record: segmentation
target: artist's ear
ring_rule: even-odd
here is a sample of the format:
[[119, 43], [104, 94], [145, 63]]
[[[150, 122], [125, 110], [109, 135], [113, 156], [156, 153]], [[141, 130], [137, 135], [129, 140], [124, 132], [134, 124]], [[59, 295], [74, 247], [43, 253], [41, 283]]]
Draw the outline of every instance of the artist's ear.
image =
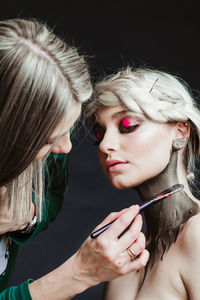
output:
[[179, 138], [183, 139], [188, 140], [188, 139], [190, 135], [190, 128], [191, 130], [189, 122], [185, 121], [186, 122], [177, 122], [176, 127], [176, 139], [181, 139]]

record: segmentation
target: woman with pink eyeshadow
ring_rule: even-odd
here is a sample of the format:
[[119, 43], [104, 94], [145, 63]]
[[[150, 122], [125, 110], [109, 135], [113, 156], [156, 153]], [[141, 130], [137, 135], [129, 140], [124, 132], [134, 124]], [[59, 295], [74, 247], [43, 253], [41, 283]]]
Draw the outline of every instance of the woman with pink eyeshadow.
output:
[[[99, 151], [99, 158], [100, 164], [105, 174], [114, 187], [118, 189], [135, 188], [143, 201], [147, 200], [176, 184], [183, 184], [185, 189], [149, 207], [144, 212], [147, 226], [146, 235], [147, 245], [150, 255], [147, 265], [139, 271], [129, 273], [106, 284], [103, 299], [108, 300], [170, 300], [198, 300], [200, 296], [199, 278], [200, 274], [200, 237], [199, 228], [200, 224], [198, 192], [197, 165], [200, 154], [200, 111], [197, 104], [182, 81], [174, 76], [157, 70], [143, 69], [132, 70], [127, 68], [107, 78], [96, 85], [93, 101], [87, 107], [86, 116], [91, 117], [94, 122], [94, 132]], [[137, 257], [139, 249], [134, 245], [126, 250]]]

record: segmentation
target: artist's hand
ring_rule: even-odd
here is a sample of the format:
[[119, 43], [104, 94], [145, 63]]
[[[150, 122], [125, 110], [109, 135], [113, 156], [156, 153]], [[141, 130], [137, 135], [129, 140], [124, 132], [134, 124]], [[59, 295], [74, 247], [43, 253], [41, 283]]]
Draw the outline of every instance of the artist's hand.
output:
[[[142, 218], [139, 214], [139, 206], [134, 206], [117, 213], [113, 213], [106, 218], [94, 231], [117, 218], [117, 220], [105, 231], [99, 236], [96, 239], [88, 238], [77, 252], [60, 266], [46, 275], [29, 284], [30, 292], [33, 300], [40, 299], [48, 300], [51, 299], [71, 299], [88, 288], [101, 282], [108, 281], [135, 270], [139, 270], [145, 266], [149, 256], [148, 252], [145, 248], [145, 240], [144, 236], [141, 232], [142, 222]], [[134, 220], [128, 231], [120, 238], [117, 238], [131, 222], [134, 218]], [[131, 249], [137, 257], [132, 262], [130, 256], [130, 251], [128, 254], [127, 248]]]
[[[110, 214], [94, 231], [115, 219], [118, 218], [108, 229], [95, 239], [89, 237], [74, 256], [75, 263], [74, 276], [80, 284], [85, 282], [88, 286], [92, 286], [104, 281], [109, 281], [123, 275], [135, 270], [138, 270], [146, 265], [149, 255], [148, 251], [145, 248], [145, 239], [144, 235], [141, 231], [142, 225], [142, 218], [139, 214], [139, 207], [136, 205], [119, 212]], [[128, 231], [120, 238], [117, 238], [123, 230], [134, 220]], [[128, 247], [137, 257], [131, 261], [131, 253], [127, 251]]]
[[[23, 224], [18, 224], [13, 220], [12, 215], [10, 210], [5, 208], [3, 204], [4, 204], [5, 199], [6, 189], [5, 187], [1, 187], [0, 190], [0, 234], [2, 234], [13, 231], [22, 230], [27, 227], [28, 223], [24, 222], [21, 223]], [[31, 209], [33, 213], [34, 216], [34, 205], [33, 203]]]

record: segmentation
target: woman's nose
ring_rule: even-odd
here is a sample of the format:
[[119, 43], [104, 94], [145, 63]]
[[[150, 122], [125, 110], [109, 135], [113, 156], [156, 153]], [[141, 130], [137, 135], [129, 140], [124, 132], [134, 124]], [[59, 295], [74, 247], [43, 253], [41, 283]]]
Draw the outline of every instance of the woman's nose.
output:
[[72, 144], [70, 139], [70, 135], [68, 134], [66, 135], [65, 135], [61, 138], [59, 140], [54, 147], [53, 146], [52, 152], [57, 153], [66, 153], [66, 154], [70, 152], [72, 148]]
[[119, 146], [119, 143], [116, 133], [112, 132], [105, 132], [104, 136], [99, 146], [100, 151], [104, 152], [105, 153], [113, 152], [114, 151], [118, 150]]

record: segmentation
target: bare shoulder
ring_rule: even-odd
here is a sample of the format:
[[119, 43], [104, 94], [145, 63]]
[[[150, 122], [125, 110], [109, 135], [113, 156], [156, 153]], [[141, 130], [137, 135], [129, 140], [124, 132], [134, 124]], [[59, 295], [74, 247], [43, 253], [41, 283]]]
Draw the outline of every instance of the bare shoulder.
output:
[[199, 279], [200, 273], [200, 254], [199, 256], [200, 250], [200, 214], [197, 214], [188, 220], [178, 238], [177, 243], [177, 248], [178, 252], [176, 256], [179, 262], [179, 267], [178, 269], [185, 288], [187, 289], [188, 299], [195, 299], [193, 300], [199, 299], [200, 291]]
[[181, 246], [182, 251], [188, 252], [194, 254], [194, 252], [200, 253], [200, 214], [197, 214], [189, 219], [185, 225], [182, 232], [181, 231], [179, 242]]
[[112, 300], [110, 299], [119, 300], [117, 299], [130, 300], [135, 299], [141, 284], [142, 279], [144, 275], [144, 269], [142, 269], [142, 270], [129, 273], [111, 281], [106, 284], [104, 290], [103, 300]]

